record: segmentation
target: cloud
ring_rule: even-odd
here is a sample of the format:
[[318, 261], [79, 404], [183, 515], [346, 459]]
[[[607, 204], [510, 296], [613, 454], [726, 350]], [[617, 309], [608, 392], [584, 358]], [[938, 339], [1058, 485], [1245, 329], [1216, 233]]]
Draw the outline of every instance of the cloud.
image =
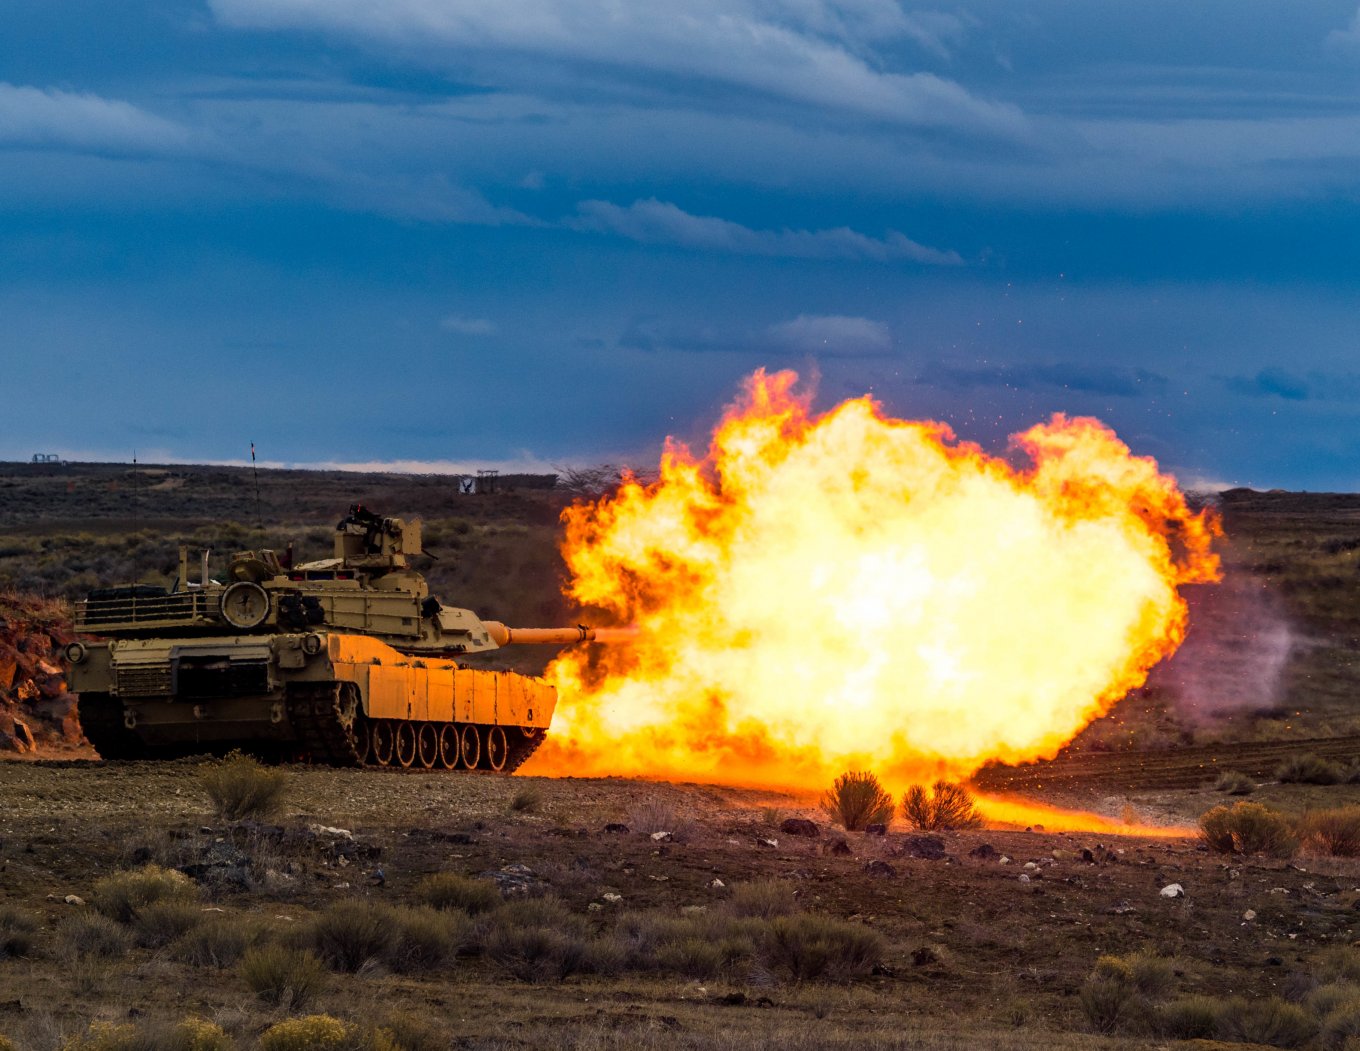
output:
[[0, 82], [0, 145], [46, 148], [53, 147], [98, 152], [158, 152], [183, 146], [188, 140], [188, 133], [178, 125], [147, 112], [125, 101], [49, 88], [45, 89]]
[[1307, 379], [1278, 368], [1266, 368], [1250, 377], [1228, 377], [1225, 381], [1226, 387], [1236, 393], [1257, 397], [1278, 397], [1286, 400], [1297, 401], [1310, 400], [1310, 388]]
[[1162, 392], [1169, 383], [1167, 377], [1145, 369], [1082, 363], [1060, 362], [1047, 364], [1001, 364], [977, 366], [962, 366], [939, 363], [927, 367], [918, 375], [918, 382], [938, 388], [964, 390], [979, 388], [1003, 388], [1017, 390], [1052, 388], [1109, 396], [1135, 397]]
[[[938, 55], [964, 31], [960, 20], [950, 15], [909, 15], [889, 0], [673, 0], [662, 12], [641, 0], [517, 0], [391, 0], [379, 5], [363, 0], [209, 0], [218, 21], [238, 28], [318, 30], [403, 49], [469, 74], [471, 60], [481, 78], [494, 82], [546, 63], [588, 64], [594, 78], [615, 83], [640, 80], [648, 94], [680, 90], [690, 102], [727, 109], [744, 100], [730, 89], [796, 104], [830, 108], [900, 125], [961, 129], [1007, 137], [1025, 132], [1026, 121], [1017, 106], [978, 99], [957, 83], [927, 72], [892, 69], [892, 53], [876, 48], [880, 42], [907, 38]], [[513, 61], [484, 61], [495, 52]]]
[[439, 326], [442, 330], [460, 335], [475, 336], [482, 336], [495, 334], [498, 330], [498, 326], [491, 320], [480, 318], [472, 318], [455, 315], [448, 315], [440, 320]]
[[1360, 55], [1360, 10], [1359, 8], [1346, 28], [1332, 30], [1326, 38], [1325, 43], [1328, 48], [1345, 53]]
[[883, 239], [876, 239], [844, 227], [819, 230], [756, 230], [719, 217], [693, 215], [670, 203], [652, 199], [640, 200], [627, 207], [600, 200], [583, 201], [577, 207], [577, 215], [564, 221], [567, 228], [615, 235], [644, 244], [667, 245], [735, 254], [789, 258], [858, 259], [881, 261], [909, 261], [931, 265], [958, 266], [964, 262], [955, 251], [943, 251], [916, 243], [897, 231], [890, 231]]
[[766, 332], [774, 344], [795, 352], [831, 356], [880, 356], [891, 352], [893, 344], [891, 333], [887, 324], [862, 317], [837, 315], [800, 315], [792, 320], [771, 326]]

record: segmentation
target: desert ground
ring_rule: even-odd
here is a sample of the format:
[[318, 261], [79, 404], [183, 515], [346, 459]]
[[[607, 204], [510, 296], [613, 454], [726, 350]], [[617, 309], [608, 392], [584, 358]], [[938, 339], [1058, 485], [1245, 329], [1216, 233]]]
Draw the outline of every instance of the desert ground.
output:
[[[1100, 815], [1124, 831], [1061, 831], [1051, 820], [924, 833], [896, 815], [881, 835], [839, 828], [817, 804], [823, 785], [798, 794], [649, 781], [278, 767], [278, 809], [240, 820], [221, 814], [206, 788], [216, 759], [108, 764], [62, 733], [62, 694], [49, 688], [46, 746], [0, 762], [0, 1034], [19, 1049], [100, 1048], [801, 1048], [1353, 1047], [1360, 1036], [1360, 847], [1309, 834], [1305, 815], [1360, 807], [1355, 653], [1360, 643], [1360, 496], [1223, 493], [1228, 588], [1192, 595], [1196, 664], [1168, 668], [1048, 763], [983, 769], [972, 791]], [[569, 622], [553, 540], [557, 512], [571, 496], [527, 487], [478, 496], [453, 495], [446, 480], [262, 472], [258, 506], [247, 468], [0, 467], [0, 584], [60, 617], [61, 602], [97, 583], [169, 573], [180, 539], [216, 548], [321, 544], [350, 501], [426, 519], [432, 577], [443, 598], [513, 622]], [[1197, 834], [1202, 813], [1243, 799], [1277, 813], [1290, 841], [1215, 850]], [[279, 1023], [318, 1014], [335, 1019], [336, 1030], [291, 1030]], [[1275, 663], [1261, 661], [1262, 635], [1289, 638]], [[548, 655], [518, 657], [524, 671]]]

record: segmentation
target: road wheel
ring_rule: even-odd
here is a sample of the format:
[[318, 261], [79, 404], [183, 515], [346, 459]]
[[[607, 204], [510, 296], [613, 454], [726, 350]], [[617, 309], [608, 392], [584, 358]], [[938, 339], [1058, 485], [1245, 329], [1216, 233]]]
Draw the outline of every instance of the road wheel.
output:
[[457, 728], [452, 723], [445, 723], [439, 729], [438, 737], [440, 765], [445, 769], [453, 769], [457, 767], [461, 756], [460, 739]]
[[478, 729], [475, 725], [468, 724], [463, 727], [461, 733], [461, 750], [462, 766], [466, 769], [473, 769], [477, 767], [480, 761], [481, 753], [481, 741]]
[[379, 719], [372, 722], [370, 735], [372, 755], [373, 760], [376, 765], [387, 766], [391, 764], [394, 754], [394, 730], [391, 720]]
[[360, 716], [355, 721], [352, 732], [359, 765], [367, 765], [372, 759], [373, 746], [372, 739], [373, 725], [371, 721]]
[[431, 722], [420, 722], [417, 728], [417, 756], [420, 766], [426, 769], [432, 769], [439, 760], [439, 744], [437, 727]]
[[409, 768], [416, 759], [416, 731], [414, 725], [408, 720], [397, 721], [395, 732], [395, 759], [398, 765], [403, 768]]
[[487, 729], [486, 740], [487, 766], [494, 771], [498, 772], [505, 769], [508, 756], [508, 745], [504, 729], [499, 726], [493, 726]]

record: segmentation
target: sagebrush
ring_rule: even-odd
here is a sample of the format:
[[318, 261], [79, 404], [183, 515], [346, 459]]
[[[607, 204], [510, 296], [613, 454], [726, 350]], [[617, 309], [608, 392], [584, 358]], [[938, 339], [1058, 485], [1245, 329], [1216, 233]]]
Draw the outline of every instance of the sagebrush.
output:
[[820, 806], [830, 819], [840, 824], [849, 831], [861, 830], [870, 824], [886, 824], [892, 817], [894, 806], [893, 798], [883, 787], [876, 775], [867, 771], [846, 771], [837, 777], [833, 785], [823, 796]]

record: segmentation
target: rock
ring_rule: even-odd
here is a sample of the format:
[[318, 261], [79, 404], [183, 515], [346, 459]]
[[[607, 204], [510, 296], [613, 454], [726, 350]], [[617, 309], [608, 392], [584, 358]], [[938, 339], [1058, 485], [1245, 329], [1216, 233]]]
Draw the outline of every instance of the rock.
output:
[[1112, 907], [1110, 911], [1116, 915], [1123, 915], [1133, 913], [1137, 911], [1127, 900], [1122, 900]]
[[1185, 896], [1185, 891], [1181, 884], [1177, 883], [1172, 883], [1163, 887], [1159, 892], [1162, 897], [1171, 899]]
[[482, 873], [483, 878], [493, 879], [504, 898], [527, 895], [541, 880], [533, 870], [523, 864], [511, 864], [500, 870], [489, 870]]
[[715, 878], [707, 884], [710, 889], [724, 889], [726, 885], [721, 879]]
[[1031, 881], [1031, 877], [1027, 874], [1021, 873], [1018, 877], [1019, 882], [1024, 883], [1028, 883]]
[[703, 914], [708, 911], [708, 906], [704, 905], [693, 904], [680, 907], [681, 915], [692, 916]]
[[624, 834], [630, 831], [629, 825], [616, 822], [612, 822], [605, 825], [603, 831], [607, 833], [616, 834]]
[[1040, 866], [1036, 863], [1031, 861], [1025, 863], [1024, 868], [1027, 872], [1035, 872]]
[[607, 892], [602, 895], [603, 901], [612, 904], [616, 904], [623, 901], [623, 896], [615, 892]]
[[852, 852], [847, 840], [843, 837], [836, 837], [825, 844], [823, 849], [826, 854], [837, 856], [849, 856]]
[[998, 856], [996, 849], [989, 844], [983, 843], [974, 848], [969, 852], [969, 856], [980, 859], [986, 860], [994, 858]]
[[1282, 958], [1277, 956], [1270, 956], [1265, 959], [1264, 966], [1275, 967], [1283, 966], [1284, 962]]
[[1256, 910], [1248, 909], [1243, 913], [1242, 920], [1249, 922], [1255, 920], [1257, 916]]
[[780, 826], [780, 831], [788, 835], [812, 838], [819, 838], [822, 832], [816, 823], [807, 819], [790, 817], [785, 819]]
[[1081, 852], [1081, 860], [1089, 864], [1096, 864], [1096, 858], [1093, 852], [1088, 848], [1083, 848]]
[[1011, 858], [1003, 854], [999, 859], [999, 864], [1006, 865], [1011, 864]]
[[232, 844], [225, 841], [215, 841], [197, 849], [187, 863], [178, 866], [179, 871], [198, 882], [215, 887], [227, 887], [248, 888], [252, 885], [251, 857]]
[[354, 836], [353, 832], [346, 829], [316, 824], [308, 825], [310, 831], [319, 836], [326, 836], [340, 839], [353, 840]]
[[882, 878], [890, 878], [897, 876], [897, 871], [892, 865], [885, 861], [880, 859], [874, 859], [865, 863], [863, 867], [864, 872], [871, 877]]
[[886, 836], [887, 832], [887, 826], [883, 823], [873, 823], [866, 826], [864, 830], [866, 835]]
[[712, 1001], [713, 1003], [726, 1006], [739, 1006], [747, 1003], [747, 998], [745, 994], [741, 992], [734, 992], [723, 995], [714, 997]]
[[74, 894], [68, 894], [64, 896], [63, 901], [66, 905], [80, 907], [86, 904], [85, 900], [79, 896]]
[[945, 842], [941, 837], [929, 834], [918, 834], [905, 836], [898, 853], [908, 857], [930, 860], [939, 860], [945, 857]]
[[657, 831], [650, 834], [650, 839], [654, 842], [663, 842], [668, 843], [673, 841], [673, 836], [671, 832], [667, 831]]
[[587, 907], [588, 911], [593, 912], [602, 911], [603, 905], [598, 902], [590, 902]]
[[756, 842], [757, 846], [769, 848], [778, 848], [778, 840], [771, 838], [757, 838]]
[[925, 946], [914, 949], [910, 954], [913, 965], [918, 967], [938, 963], [939, 961], [939, 956], [932, 948]]

